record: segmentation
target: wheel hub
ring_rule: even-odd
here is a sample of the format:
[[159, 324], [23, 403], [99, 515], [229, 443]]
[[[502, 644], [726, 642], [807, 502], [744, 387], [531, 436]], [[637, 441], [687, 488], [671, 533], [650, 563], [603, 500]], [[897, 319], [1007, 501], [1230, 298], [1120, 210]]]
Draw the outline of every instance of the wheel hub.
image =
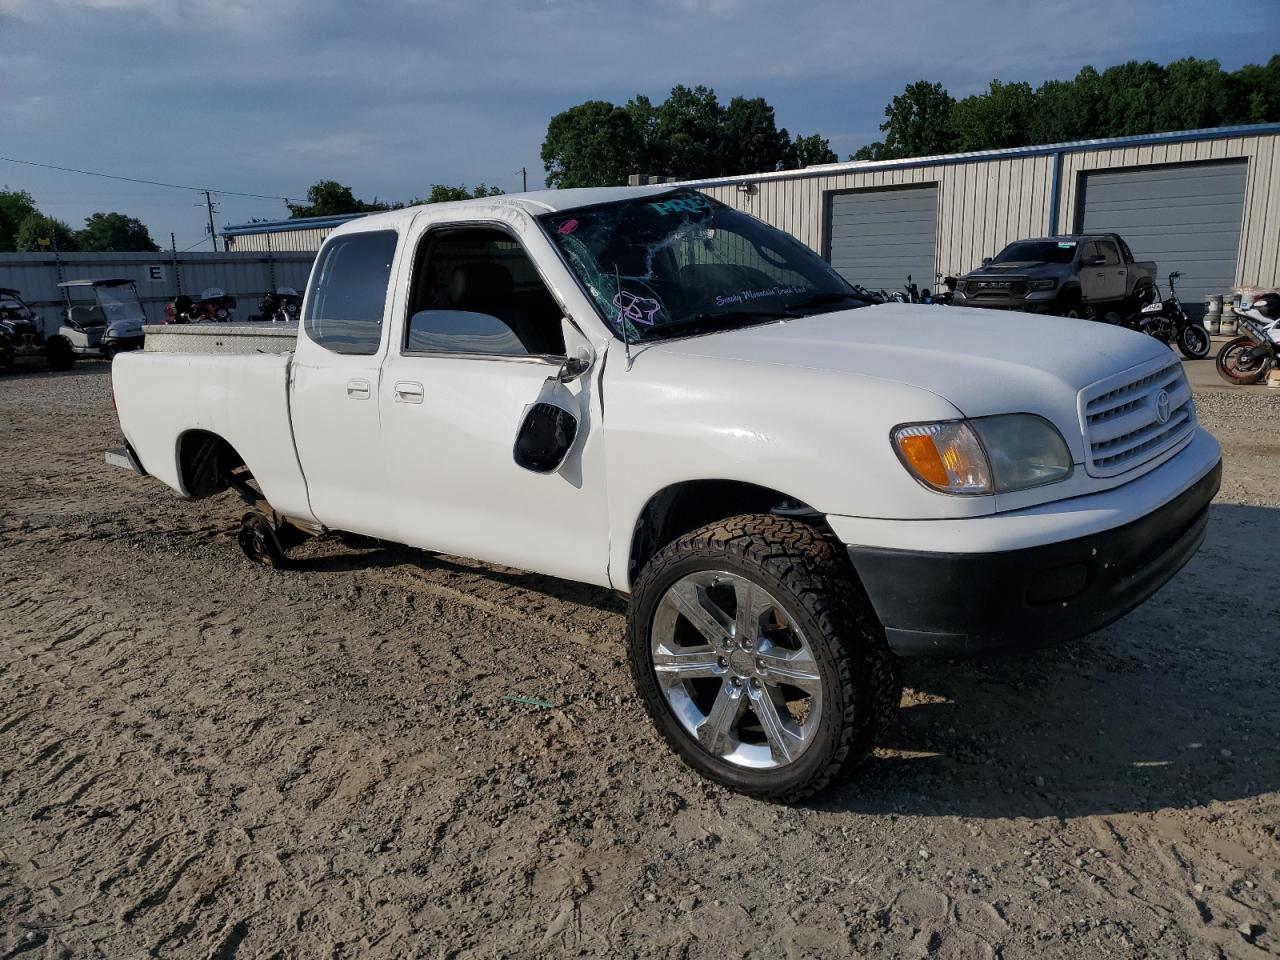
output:
[[769, 591], [741, 575], [720, 571], [699, 571], [673, 582], [657, 606], [651, 626], [651, 656], [654, 671], [669, 707], [688, 735], [705, 751], [736, 766], [773, 769], [794, 762], [814, 739], [822, 709], [822, 682], [816, 658], [793, 617]]

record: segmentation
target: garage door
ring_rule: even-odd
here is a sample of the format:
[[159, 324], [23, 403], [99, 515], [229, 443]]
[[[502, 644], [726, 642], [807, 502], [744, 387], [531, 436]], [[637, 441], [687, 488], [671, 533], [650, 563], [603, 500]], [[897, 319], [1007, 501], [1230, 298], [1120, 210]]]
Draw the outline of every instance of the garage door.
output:
[[830, 262], [846, 279], [872, 289], [901, 290], [910, 274], [921, 287], [934, 286], [937, 213], [937, 185], [926, 185], [918, 187], [864, 190], [835, 194], [831, 198], [828, 229]]
[[1232, 162], [1191, 164], [1085, 174], [1081, 226], [1082, 232], [1117, 232], [1126, 239], [1138, 260], [1156, 260], [1162, 289], [1170, 270], [1184, 271], [1177, 290], [1189, 312], [1202, 315], [1205, 295], [1229, 292], [1235, 282], [1237, 255], [1239, 250], [1247, 168], [1247, 161]]

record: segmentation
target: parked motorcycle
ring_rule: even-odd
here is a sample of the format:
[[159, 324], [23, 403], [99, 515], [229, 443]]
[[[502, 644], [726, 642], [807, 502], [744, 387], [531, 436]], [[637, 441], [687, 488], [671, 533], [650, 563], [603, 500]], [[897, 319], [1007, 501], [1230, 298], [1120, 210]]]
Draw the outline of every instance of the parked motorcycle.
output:
[[[946, 276], [939, 273], [934, 276], [936, 281], [932, 302], [942, 305], [951, 305], [958, 281], [956, 276]], [[945, 287], [945, 292], [940, 288]]]
[[195, 322], [196, 318], [193, 312], [194, 301], [188, 295], [179, 295], [165, 305], [166, 322], [172, 324], [183, 324]]
[[296, 322], [300, 312], [302, 301], [301, 295], [293, 287], [279, 287], [276, 291], [267, 293], [259, 302], [259, 316], [262, 321], [287, 323]]
[[1172, 347], [1176, 345], [1187, 359], [1202, 359], [1208, 356], [1211, 346], [1210, 336], [1203, 326], [1190, 319], [1176, 294], [1176, 280], [1183, 275], [1181, 271], [1172, 271], [1168, 277], [1169, 297], [1160, 300], [1158, 289], [1154, 283], [1150, 286], [1149, 302], [1140, 307], [1140, 311], [1124, 321], [1123, 325], [1154, 337]]
[[1259, 383], [1280, 363], [1280, 293], [1267, 293], [1250, 302], [1242, 302], [1236, 313], [1237, 325], [1245, 332], [1223, 345], [1216, 358], [1216, 368], [1220, 376], [1230, 383], [1244, 385]]
[[227, 294], [222, 288], [213, 287], [203, 290], [200, 298], [192, 303], [190, 312], [191, 322], [211, 322], [224, 323], [231, 322], [233, 318], [233, 311], [237, 305], [236, 298]]

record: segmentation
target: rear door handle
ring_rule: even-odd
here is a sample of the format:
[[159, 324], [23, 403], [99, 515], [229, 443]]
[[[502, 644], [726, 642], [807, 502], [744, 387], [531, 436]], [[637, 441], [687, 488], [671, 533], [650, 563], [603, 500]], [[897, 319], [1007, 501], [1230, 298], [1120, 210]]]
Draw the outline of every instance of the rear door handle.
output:
[[369, 381], [365, 379], [353, 379], [348, 381], [346, 386], [348, 398], [353, 399], [369, 399], [371, 395], [371, 390]]
[[422, 404], [424, 397], [424, 389], [422, 384], [417, 382], [401, 381], [394, 384], [394, 391], [397, 402]]

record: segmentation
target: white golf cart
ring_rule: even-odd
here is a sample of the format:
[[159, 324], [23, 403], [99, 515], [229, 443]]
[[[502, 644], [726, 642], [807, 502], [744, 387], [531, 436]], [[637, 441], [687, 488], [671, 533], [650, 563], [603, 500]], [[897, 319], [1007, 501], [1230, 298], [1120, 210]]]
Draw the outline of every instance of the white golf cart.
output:
[[[72, 280], [58, 284], [72, 302], [65, 312], [65, 320], [58, 332], [70, 341], [74, 356], [111, 359], [116, 353], [141, 348], [144, 340], [143, 326], [147, 321], [133, 280], [117, 278]], [[91, 292], [94, 303], [74, 303], [77, 292]]]

